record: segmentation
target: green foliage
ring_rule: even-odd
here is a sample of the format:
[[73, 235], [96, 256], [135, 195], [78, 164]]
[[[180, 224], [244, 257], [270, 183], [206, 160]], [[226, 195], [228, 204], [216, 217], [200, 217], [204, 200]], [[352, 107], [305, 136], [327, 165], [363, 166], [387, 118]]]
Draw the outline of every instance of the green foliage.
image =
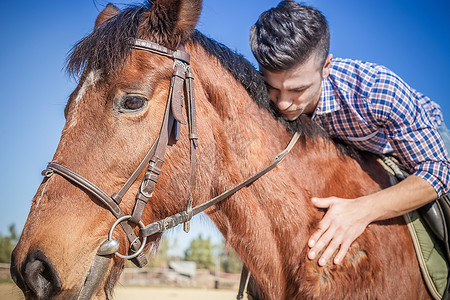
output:
[[213, 251], [215, 246], [211, 243], [210, 238], [204, 239], [201, 234], [197, 238], [192, 240], [189, 248], [185, 250], [185, 260], [192, 261], [196, 262], [197, 268], [201, 269], [205, 269], [214, 270], [215, 266], [215, 261]]
[[[211, 271], [218, 271], [217, 268], [220, 260], [220, 271], [228, 273], [232, 273], [236, 274], [241, 272], [242, 264], [241, 260], [234, 250], [230, 248], [225, 249], [224, 240], [220, 244], [214, 245], [209, 238], [205, 238], [200, 234], [198, 237], [192, 240], [189, 246], [184, 252], [184, 260], [193, 261], [197, 264], [197, 269], [207, 269]], [[179, 260], [179, 257], [170, 257], [169, 250], [176, 247], [178, 241], [166, 236], [162, 236], [157, 253], [149, 257], [149, 263], [148, 267], [153, 268], [164, 268], [168, 266], [169, 261]], [[128, 263], [131, 268], [131, 263]]]
[[11, 254], [17, 242], [18, 238], [14, 224], [11, 224], [8, 228], [9, 232], [9, 236], [4, 236], [0, 233], [0, 263], [10, 263]]

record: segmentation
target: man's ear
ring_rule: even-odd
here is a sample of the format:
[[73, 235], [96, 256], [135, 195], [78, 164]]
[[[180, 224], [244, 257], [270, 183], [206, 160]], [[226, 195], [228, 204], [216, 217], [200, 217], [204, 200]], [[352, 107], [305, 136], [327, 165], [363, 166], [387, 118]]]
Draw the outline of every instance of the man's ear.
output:
[[328, 54], [328, 55], [324, 64], [322, 71], [322, 77], [323, 79], [329, 76], [330, 72], [330, 69], [333, 56], [332, 54]]
[[96, 19], [95, 23], [94, 30], [96, 29], [102, 24], [106, 21], [113, 17], [121, 12], [116, 6], [110, 3], [109, 3], [98, 16]]

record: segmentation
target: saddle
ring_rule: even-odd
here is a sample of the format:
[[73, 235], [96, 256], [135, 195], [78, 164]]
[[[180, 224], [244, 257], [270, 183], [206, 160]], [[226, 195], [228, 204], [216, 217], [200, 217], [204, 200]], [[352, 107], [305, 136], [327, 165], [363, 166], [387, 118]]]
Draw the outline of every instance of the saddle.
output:
[[[425, 282], [430, 292], [434, 299], [450, 300], [450, 243], [449, 239], [450, 227], [450, 194], [447, 194], [423, 206], [416, 210], [404, 215], [404, 217], [411, 235]], [[405, 169], [394, 157], [386, 156], [379, 157], [379, 163], [383, 166], [390, 176], [391, 185], [395, 184], [409, 176]], [[446, 276], [438, 273], [436, 270], [443, 270], [447, 270]]]

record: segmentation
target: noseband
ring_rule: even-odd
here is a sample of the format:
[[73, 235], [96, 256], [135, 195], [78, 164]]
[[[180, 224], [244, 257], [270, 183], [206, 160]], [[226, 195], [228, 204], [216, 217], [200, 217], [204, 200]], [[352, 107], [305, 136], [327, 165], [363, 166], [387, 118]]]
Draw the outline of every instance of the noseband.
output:
[[[142, 161], [118, 192], [110, 196], [90, 181], [63, 165], [52, 161], [42, 173], [45, 177], [49, 177], [56, 173], [90, 193], [104, 205], [117, 219], [110, 231], [108, 239], [98, 250], [96, 260], [102, 260], [102, 257], [110, 257], [114, 253], [120, 257], [132, 260], [139, 268], [146, 264], [147, 260], [143, 252], [147, 237], [157, 233], [161, 233], [184, 222], [186, 232], [189, 232], [189, 220], [195, 215], [227, 198], [242, 188], [248, 186], [280, 163], [295, 144], [299, 137], [298, 132], [294, 135], [286, 148], [274, 158], [273, 162], [257, 173], [235, 186], [212, 199], [204, 203], [192, 208], [193, 200], [192, 196], [195, 180], [197, 137], [196, 122], [196, 114], [193, 83], [194, 77], [189, 64], [190, 57], [181, 44], [176, 51], [167, 48], [161, 45], [145, 40], [136, 39], [129, 46], [134, 49], [146, 51], [168, 57], [174, 60], [173, 70], [167, 103], [159, 135]], [[190, 149], [190, 183], [186, 209], [173, 215], [145, 226], [141, 220], [145, 206], [151, 198], [160, 174], [167, 145], [173, 145], [179, 138], [179, 124], [186, 124], [182, 112], [184, 88], [187, 98], [187, 113], [189, 129]], [[119, 205], [126, 193], [147, 166], [145, 176], [135, 197], [135, 204], [130, 216], [125, 214]], [[135, 253], [129, 255], [118, 254], [119, 243], [112, 238], [113, 230], [120, 223], [130, 243], [130, 251]], [[142, 243], [133, 229], [137, 223], [140, 228], [140, 233], [143, 238]], [[107, 270], [109, 259], [107, 264], [103, 262], [103, 269]], [[85, 281], [94, 281], [91, 277]]]

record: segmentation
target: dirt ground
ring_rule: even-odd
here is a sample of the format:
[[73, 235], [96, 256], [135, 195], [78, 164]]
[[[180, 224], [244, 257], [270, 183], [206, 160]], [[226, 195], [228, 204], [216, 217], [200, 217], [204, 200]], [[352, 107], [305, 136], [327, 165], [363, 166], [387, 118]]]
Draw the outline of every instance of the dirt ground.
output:
[[11, 283], [0, 283], [0, 300], [23, 300], [24, 298], [22, 293], [20, 289], [15, 285]]
[[237, 291], [227, 290], [192, 289], [176, 288], [158, 288], [124, 287], [120, 287], [115, 290], [115, 300], [144, 299], [165, 299], [176, 300], [180, 299], [187, 300], [231, 300], [236, 299], [236, 295]]
[[[236, 298], [237, 291], [229, 290], [190, 289], [180, 288], [156, 288], [134, 287], [120, 287], [120, 286], [115, 289], [114, 300], [126, 300], [163, 299], [176, 300], [180, 299], [187, 300], [208, 300], [212, 299], [217, 300], [232, 300]], [[24, 299], [20, 290], [13, 284], [2, 284], [0, 286], [0, 300], [22, 300]], [[248, 299], [245, 296], [244, 299]]]

